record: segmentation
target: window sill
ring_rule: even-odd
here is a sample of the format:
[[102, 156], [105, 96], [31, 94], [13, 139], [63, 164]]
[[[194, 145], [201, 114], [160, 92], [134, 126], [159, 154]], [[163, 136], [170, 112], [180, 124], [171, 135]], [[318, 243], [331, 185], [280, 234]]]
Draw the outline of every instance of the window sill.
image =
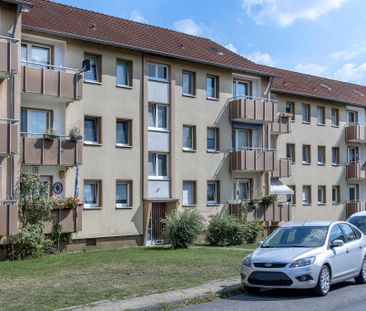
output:
[[340, 165], [341, 164], [336, 164], [332, 163], [332, 166], [335, 167], [339, 167]]
[[170, 130], [168, 129], [158, 128], [148, 127], [148, 131], [155, 132], [159, 132], [170, 133]]
[[148, 77], [148, 81], [152, 81], [164, 83], [168, 84], [169, 82], [169, 80], [165, 79], [160, 79], [156, 78]]
[[310, 122], [306, 121], [302, 121], [302, 124], [305, 124], [310, 125]]
[[207, 203], [208, 208], [209, 207], [213, 207], [218, 206], [221, 204], [217, 203]]
[[84, 146], [86, 146], [99, 147], [103, 145], [100, 143], [88, 142], [84, 141]]
[[192, 98], [196, 98], [196, 95], [192, 94], [184, 94], [183, 92], [182, 96], [185, 97]]
[[148, 176], [148, 181], [170, 181], [170, 178], [166, 177], [160, 177], [152, 176]]
[[217, 154], [221, 152], [218, 150], [207, 150], [207, 153], [213, 154]]
[[98, 85], [102, 85], [102, 82], [98, 81], [88, 80], [84, 80], [84, 83]]
[[192, 153], [196, 153], [196, 149], [192, 149], [184, 148], [182, 150], [183, 152]]
[[117, 206], [116, 204], [115, 209], [118, 210], [130, 210], [134, 207], [130, 206]]
[[332, 128], [339, 128], [341, 126], [337, 125], [331, 125]]
[[127, 89], [131, 90], [132, 88], [132, 86], [126, 85], [116, 84], [117, 89], [118, 88]]
[[131, 149], [134, 147], [131, 145], [126, 145], [120, 144], [116, 144], [116, 148], [125, 149]]
[[206, 97], [207, 100], [215, 101], [219, 101], [219, 98], [213, 97]]
[[193, 208], [197, 206], [196, 204], [182, 204], [182, 207], [187, 208]]
[[318, 123], [317, 122], [317, 126], [324, 126], [322, 127], [326, 126], [326, 124]]
[[325, 166], [327, 164], [323, 163], [319, 163], [318, 161], [317, 165], [320, 166]]
[[326, 203], [319, 203], [318, 201], [318, 206], [326, 206]]
[[311, 203], [303, 203], [302, 206], [311, 206]]
[[302, 165], [310, 166], [311, 164], [311, 162], [302, 162]]
[[103, 208], [99, 207], [85, 207], [85, 204], [83, 210], [100, 210]]

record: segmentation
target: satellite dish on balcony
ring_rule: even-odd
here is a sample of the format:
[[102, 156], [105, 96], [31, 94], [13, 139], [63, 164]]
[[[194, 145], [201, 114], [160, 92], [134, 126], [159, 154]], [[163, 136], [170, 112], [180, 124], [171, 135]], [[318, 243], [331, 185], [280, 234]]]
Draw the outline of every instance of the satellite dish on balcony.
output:
[[80, 72], [81, 73], [89, 71], [91, 67], [91, 64], [89, 59], [84, 59], [82, 63], [82, 68]]

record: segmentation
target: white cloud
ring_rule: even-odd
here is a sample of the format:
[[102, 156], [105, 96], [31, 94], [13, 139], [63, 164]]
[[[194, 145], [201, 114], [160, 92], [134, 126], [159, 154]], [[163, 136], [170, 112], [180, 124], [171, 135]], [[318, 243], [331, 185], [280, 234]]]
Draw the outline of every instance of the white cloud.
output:
[[228, 43], [230, 44], [225, 45], [225, 49], [226, 48], [230, 50], [235, 53], [238, 53], [238, 51], [236, 47], [235, 47], [233, 43]]
[[256, 51], [252, 53], [244, 56], [256, 63], [262, 64], [265, 65], [272, 66], [276, 63], [275, 62], [270, 54], [266, 53], [263, 53]]
[[354, 59], [361, 55], [366, 54], [366, 43], [362, 43], [364, 44], [356, 44], [352, 46], [353, 47], [347, 50], [342, 50], [334, 52], [329, 55], [329, 58], [332, 60], [336, 60], [336, 61], [340, 60], [345, 61], [349, 61]]
[[257, 24], [265, 24], [273, 22], [281, 26], [288, 26], [299, 20], [316, 20], [321, 16], [332, 10], [340, 8], [343, 3], [348, 0], [242, 0], [242, 7], [245, 11], [247, 15], [254, 19]]
[[365, 62], [358, 65], [357, 65], [353, 63], [348, 63], [344, 64], [341, 68], [336, 71], [333, 76], [336, 79], [343, 81], [364, 84], [366, 83], [366, 62]]
[[183, 19], [175, 22], [174, 25], [174, 29], [178, 31], [192, 35], [199, 36], [201, 36], [204, 32], [206, 28], [204, 24], [200, 23], [201, 24], [196, 23], [194, 20], [190, 19], [186, 18], [188, 19]]
[[133, 10], [131, 14], [129, 19], [136, 22], [143, 23], [147, 23], [148, 21], [141, 13], [141, 12], [137, 10]]
[[319, 76], [323, 74], [327, 69], [327, 67], [328, 66], [309, 63], [307, 64], [298, 64], [295, 66], [295, 70], [299, 72], [314, 75]]

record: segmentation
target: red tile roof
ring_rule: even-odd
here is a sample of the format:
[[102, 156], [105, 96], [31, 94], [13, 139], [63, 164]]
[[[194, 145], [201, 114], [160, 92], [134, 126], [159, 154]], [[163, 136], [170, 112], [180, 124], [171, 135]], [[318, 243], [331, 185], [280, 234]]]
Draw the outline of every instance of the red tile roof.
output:
[[178, 58], [242, 71], [260, 73], [268, 76], [263, 67], [225, 48], [209, 39], [190, 35], [158, 27], [140, 23], [74, 7], [61, 4], [45, 0], [29, 0], [35, 5], [29, 12], [23, 14], [23, 28], [33, 30], [61, 35], [74, 38], [106, 44]]

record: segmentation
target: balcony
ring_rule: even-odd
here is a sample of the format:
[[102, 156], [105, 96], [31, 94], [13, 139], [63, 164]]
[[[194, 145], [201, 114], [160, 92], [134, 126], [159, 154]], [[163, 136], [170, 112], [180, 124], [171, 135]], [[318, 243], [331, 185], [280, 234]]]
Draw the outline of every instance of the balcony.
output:
[[58, 206], [53, 209], [52, 220], [46, 223], [45, 230], [45, 234], [50, 234], [54, 225], [60, 223], [63, 227], [63, 233], [72, 233], [77, 232], [82, 230], [82, 218], [83, 204], [79, 204], [76, 208], [71, 208], [64, 206]]
[[17, 206], [13, 204], [4, 204], [0, 201], [0, 237], [3, 236], [8, 236], [16, 233], [17, 231], [18, 217], [18, 213]]
[[364, 211], [366, 211], [366, 202], [362, 201], [363, 202], [359, 201], [355, 202], [350, 202], [346, 203], [346, 215], [347, 219], [349, 217], [353, 214], [357, 212]]
[[283, 159], [279, 159], [278, 163], [278, 167], [273, 171], [273, 173], [272, 177], [277, 178], [290, 177], [291, 175], [291, 166], [292, 162], [291, 159], [285, 158], [281, 158]]
[[82, 76], [77, 69], [63, 67], [51, 65], [47, 65], [31, 62], [21, 61], [22, 65], [21, 69], [22, 75], [22, 90], [24, 94], [40, 95], [47, 97], [47, 100], [57, 99], [57, 102], [70, 102], [82, 99], [83, 87]]
[[364, 124], [347, 124], [347, 125], [345, 128], [345, 133], [346, 141], [349, 143], [365, 143], [366, 141], [366, 128]]
[[260, 172], [273, 171], [275, 168], [276, 150], [268, 150], [259, 148], [257, 149], [247, 149], [230, 151], [229, 155], [230, 169], [232, 171], [243, 171]]
[[291, 131], [291, 117], [286, 115], [280, 115], [277, 120], [271, 123], [271, 134], [274, 135], [285, 134], [289, 134]]
[[240, 97], [229, 100], [229, 109], [230, 119], [234, 121], [242, 121], [242, 120], [255, 122], [260, 123], [275, 122], [277, 114], [277, 102], [273, 100], [263, 99], [265, 98], [244, 97]]
[[0, 79], [5, 79], [14, 74], [18, 73], [19, 60], [18, 57], [18, 40], [16, 39], [3, 36], [0, 35]]
[[266, 206], [260, 204], [257, 206], [252, 205], [249, 203], [242, 204], [229, 204], [229, 214], [233, 216], [239, 217], [243, 217], [245, 213], [245, 209], [247, 209], [246, 214], [247, 212], [247, 220], [255, 220], [277, 222], [286, 221], [290, 221], [290, 206], [287, 204], [283, 204], [281, 205], [277, 203]]
[[66, 136], [57, 136], [39, 135], [27, 133], [22, 133], [23, 159], [23, 165], [47, 165], [71, 167], [82, 163], [82, 148], [83, 142], [80, 140], [73, 140]]
[[352, 163], [347, 163], [346, 166], [346, 177], [348, 180], [351, 179], [365, 179], [366, 177], [366, 171], [365, 164], [361, 164], [360, 162], [356, 162]]
[[18, 134], [19, 136], [18, 128], [18, 124], [14, 123], [17, 121], [10, 119], [0, 119], [0, 157], [3, 157], [18, 153]]

